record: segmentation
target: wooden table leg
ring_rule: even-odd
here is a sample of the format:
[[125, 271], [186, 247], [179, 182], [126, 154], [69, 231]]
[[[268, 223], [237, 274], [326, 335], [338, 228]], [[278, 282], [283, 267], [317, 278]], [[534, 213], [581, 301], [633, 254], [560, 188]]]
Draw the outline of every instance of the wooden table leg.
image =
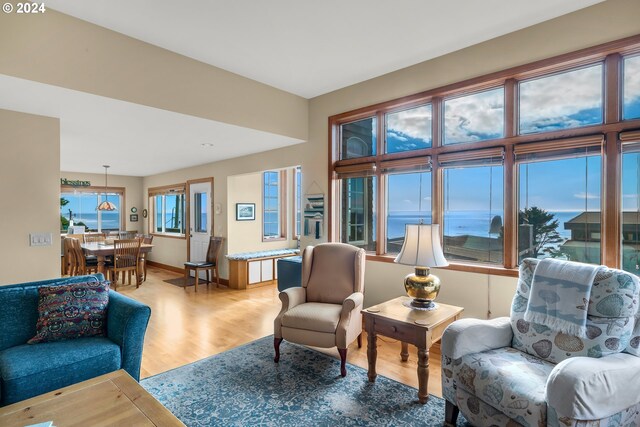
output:
[[428, 400], [428, 396], [429, 362], [429, 353], [428, 349], [424, 348], [418, 348], [418, 366], [417, 370], [419, 387], [418, 394], [419, 400], [421, 404], [425, 404]]
[[401, 342], [401, 352], [400, 354], [402, 362], [404, 362], [408, 361], [409, 354], [408, 349], [408, 343], [404, 342]]
[[106, 278], [105, 261], [105, 256], [103, 255], [97, 255], [98, 269], [98, 273], [102, 273]]
[[377, 375], [375, 366], [377, 357], [377, 335], [375, 332], [373, 325], [369, 325], [370, 322], [367, 322], [367, 326], [366, 330], [367, 334], [367, 348], [368, 370], [368, 380], [371, 382], [375, 382]]

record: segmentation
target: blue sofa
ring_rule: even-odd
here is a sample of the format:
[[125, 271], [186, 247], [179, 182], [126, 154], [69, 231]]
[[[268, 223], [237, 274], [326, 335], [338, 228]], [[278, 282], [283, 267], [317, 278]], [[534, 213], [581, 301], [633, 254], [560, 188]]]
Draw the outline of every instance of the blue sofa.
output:
[[35, 335], [38, 316], [38, 287], [51, 286], [105, 279], [101, 274], [95, 274], [4, 286], [0, 286], [0, 388], [0, 407], [120, 369], [125, 369], [134, 379], [139, 380], [144, 337], [151, 312], [149, 307], [114, 291], [110, 291], [107, 315], [107, 336], [82, 338], [56, 342], [28, 345], [27, 341]]

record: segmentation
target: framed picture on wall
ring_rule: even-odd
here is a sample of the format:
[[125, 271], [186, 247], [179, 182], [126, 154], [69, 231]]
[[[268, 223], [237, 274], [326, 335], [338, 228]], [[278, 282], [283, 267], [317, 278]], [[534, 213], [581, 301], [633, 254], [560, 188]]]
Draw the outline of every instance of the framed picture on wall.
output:
[[246, 221], [255, 220], [255, 203], [236, 203], [236, 221]]
[[138, 220], [138, 214], [130, 214], [130, 222], [137, 222]]

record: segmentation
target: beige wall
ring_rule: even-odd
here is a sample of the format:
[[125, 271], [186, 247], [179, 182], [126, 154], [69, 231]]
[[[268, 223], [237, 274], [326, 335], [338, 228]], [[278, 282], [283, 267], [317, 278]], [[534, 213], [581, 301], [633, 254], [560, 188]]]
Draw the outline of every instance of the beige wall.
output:
[[303, 98], [274, 88], [75, 18], [49, 9], [44, 14], [26, 15], [0, 13], [0, 73], [12, 76], [186, 114], [305, 140], [307, 136], [308, 102]]
[[[287, 199], [285, 212], [287, 220], [286, 240], [268, 241], [262, 241], [262, 226], [263, 204], [262, 194], [263, 176], [262, 171], [250, 174], [231, 176], [227, 178], [227, 216], [228, 232], [227, 250], [229, 254], [297, 247], [297, 243], [292, 234], [291, 219], [293, 209], [292, 204], [293, 175], [294, 169], [287, 169], [286, 191]], [[252, 221], [236, 221], [236, 203], [255, 203], [255, 211], [256, 219]]]
[[[108, 183], [109, 187], [125, 187], [125, 205], [120, 214], [125, 216], [125, 229], [130, 231], [135, 230], [141, 233], [146, 233], [146, 229], [143, 229], [142, 214], [143, 204], [142, 187], [143, 177], [115, 175], [108, 174]], [[100, 187], [105, 185], [105, 178], [104, 174], [94, 174], [71, 172], [59, 172], [60, 178], [65, 178], [69, 180], [83, 180], [90, 181], [92, 186]], [[136, 207], [139, 220], [136, 222], [130, 222], [131, 207]]]
[[[60, 272], [59, 209], [59, 168], [60, 154], [59, 133], [60, 125], [58, 119], [0, 110], [0, 233], [3, 237], [0, 247], [0, 284], [7, 284], [44, 279], [59, 276]], [[33, 232], [52, 233], [52, 246], [29, 247], [29, 234]]]

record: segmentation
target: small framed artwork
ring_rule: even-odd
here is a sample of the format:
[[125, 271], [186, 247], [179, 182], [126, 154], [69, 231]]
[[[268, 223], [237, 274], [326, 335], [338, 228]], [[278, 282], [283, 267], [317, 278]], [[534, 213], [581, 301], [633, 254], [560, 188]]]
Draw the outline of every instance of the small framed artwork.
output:
[[246, 221], [255, 220], [255, 203], [236, 203], [236, 221]]
[[138, 220], [138, 214], [130, 214], [130, 222], [137, 222]]
[[142, 214], [143, 218], [147, 218], [148, 213], [147, 209], [143, 209]]

